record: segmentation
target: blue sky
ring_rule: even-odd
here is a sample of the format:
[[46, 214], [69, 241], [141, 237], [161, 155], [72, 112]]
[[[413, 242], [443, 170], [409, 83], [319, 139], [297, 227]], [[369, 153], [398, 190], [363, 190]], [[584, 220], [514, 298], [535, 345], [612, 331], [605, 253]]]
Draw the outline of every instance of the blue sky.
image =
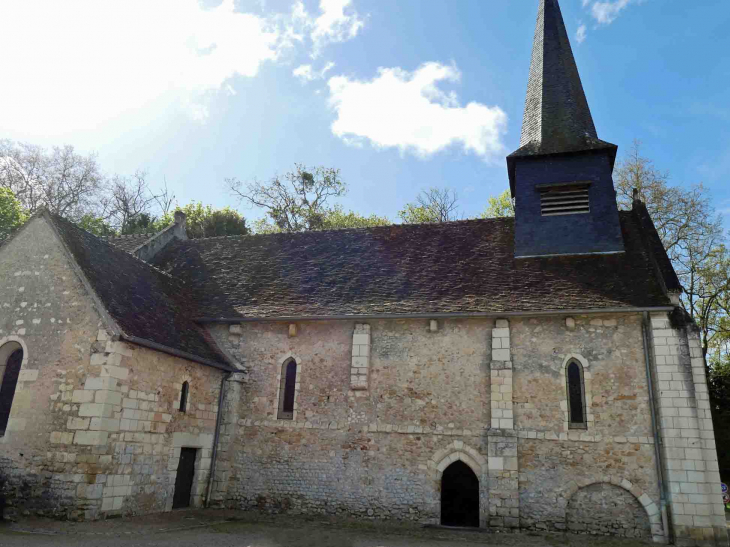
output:
[[[182, 205], [194, 199], [217, 206], [237, 205], [224, 189], [225, 177], [265, 180], [297, 163], [339, 167], [351, 191], [341, 202], [348, 209], [396, 218], [398, 209], [428, 186], [451, 187], [459, 193], [464, 216], [474, 216], [484, 208], [487, 197], [508, 188], [504, 156], [518, 147], [538, 0], [144, 0], [4, 0], [0, 5], [0, 20], [4, 21], [0, 50], [8, 52], [0, 94], [0, 137], [48, 145], [69, 143], [84, 152], [96, 152], [106, 172], [127, 174], [145, 168], [154, 187], [165, 179]], [[561, 6], [599, 136], [626, 151], [635, 137], [643, 141], [643, 152], [677, 184], [704, 183], [711, 191], [716, 208], [730, 216], [730, 100], [730, 33], [730, 4], [725, 0], [561, 0]], [[254, 219], [260, 212], [239, 207], [246, 216]]]

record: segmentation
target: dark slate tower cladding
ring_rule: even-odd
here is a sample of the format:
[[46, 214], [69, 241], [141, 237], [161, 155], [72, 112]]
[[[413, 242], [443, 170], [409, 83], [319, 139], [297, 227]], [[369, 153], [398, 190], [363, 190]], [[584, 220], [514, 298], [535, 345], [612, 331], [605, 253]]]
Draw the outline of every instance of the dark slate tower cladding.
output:
[[515, 200], [515, 256], [520, 257], [624, 252], [612, 176], [617, 147], [598, 138], [581, 82], [559, 6], [558, 0], [540, 0], [528, 85], [520, 148], [507, 158], [511, 192]]

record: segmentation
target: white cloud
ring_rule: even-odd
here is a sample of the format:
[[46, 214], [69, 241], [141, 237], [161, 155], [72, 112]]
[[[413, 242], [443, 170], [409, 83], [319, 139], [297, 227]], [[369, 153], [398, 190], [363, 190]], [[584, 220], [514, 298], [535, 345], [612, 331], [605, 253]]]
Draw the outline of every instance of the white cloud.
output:
[[617, 18], [620, 12], [628, 6], [631, 0], [607, 0], [605, 1], [598, 1], [593, 4], [591, 8], [591, 14], [599, 24], [610, 24]]
[[378, 148], [397, 148], [403, 152], [408, 151], [422, 157], [427, 157], [453, 145], [460, 145], [465, 152], [477, 154], [487, 161], [501, 159], [505, 149], [501, 139], [506, 129], [507, 115], [498, 106], [490, 107], [473, 101], [462, 107], [455, 92], [444, 92], [436, 86], [441, 81], [458, 81], [461, 75], [456, 67], [432, 62], [423, 65], [412, 73], [399, 68], [380, 68], [377, 77], [369, 81], [352, 80], [345, 76], [334, 77], [329, 80], [330, 104], [338, 115], [332, 126], [332, 132], [349, 144], [359, 146], [368, 141]]
[[205, 9], [195, 0], [126, 0], [118, 2], [95, 0], [3, 0], [0, 4], [0, 50], [9, 53], [2, 58], [3, 83], [0, 87], [0, 129], [19, 131], [28, 134], [63, 135], [78, 131], [90, 131], [109, 121], [128, 118], [131, 113], [156, 112], [176, 104], [197, 120], [205, 120], [211, 98], [217, 93], [235, 94], [234, 76], [255, 77], [264, 63], [278, 61], [290, 52], [319, 52], [326, 43], [341, 41], [355, 36], [362, 23], [347, 0], [321, 0], [321, 13], [309, 14], [299, 0], [293, 3], [290, 12], [267, 15], [237, 12], [234, 0], [225, 0], [215, 8]]
[[322, 13], [314, 22], [311, 36], [314, 45], [311, 57], [316, 58], [320, 53], [322, 48], [329, 43], [344, 41], [355, 37], [364, 25], [363, 21], [351, 6], [351, 0], [320, 0], [320, 9]]
[[295, 77], [299, 78], [303, 83], [310, 82], [315, 80], [324, 79], [327, 72], [331, 70], [336, 64], [332, 62], [329, 62], [320, 70], [316, 72], [310, 64], [302, 65], [294, 69], [292, 73]]
[[586, 39], [587, 33], [587, 28], [585, 24], [581, 24], [578, 29], [576, 35], [576, 39], [579, 44], [584, 43], [582, 42]]

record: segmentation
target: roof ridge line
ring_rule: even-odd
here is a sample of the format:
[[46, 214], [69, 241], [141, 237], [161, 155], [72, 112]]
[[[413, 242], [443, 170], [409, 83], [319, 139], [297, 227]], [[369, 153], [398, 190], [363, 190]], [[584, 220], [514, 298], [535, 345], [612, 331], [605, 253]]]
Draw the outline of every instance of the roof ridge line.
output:
[[463, 223], [476, 222], [484, 222], [504, 220], [511, 220], [515, 217], [509, 216], [504, 216], [500, 217], [480, 218], [463, 219], [443, 222], [398, 223], [374, 226], [354, 227], [307, 230], [296, 232], [286, 232], [256, 233], [205, 237], [199, 238], [192, 238], [186, 241], [191, 242], [228, 239], [242, 239], [251, 237], [280, 236], [289, 235], [287, 236], [320, 233], [342, 232], [353, 231], [362, 231], [400, 227], [437, 226], [451, 225]]
[[53, 221], [59, 219], [72, 225], [77, 229], [95, 238], [100, 242], [117, 252], [121, 252], [132, 257], [136, 260], [157, 272], [168, 278], [176, 281], [184, 286], [187, 286], [184, 281], [174, 276], [141, 259], [132, 253], [119, 248], [110, 243], [105, 237], [99, 236], [81, 227], [77, 224], [57, 214], [47, 211]]

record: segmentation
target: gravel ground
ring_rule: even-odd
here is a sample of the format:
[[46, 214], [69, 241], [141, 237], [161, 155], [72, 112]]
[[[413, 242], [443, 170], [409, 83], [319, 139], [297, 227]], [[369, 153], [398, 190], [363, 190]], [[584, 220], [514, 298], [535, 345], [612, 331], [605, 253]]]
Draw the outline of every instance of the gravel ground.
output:
[[306, 519], [280, 516], [268, 516], [230, 511], [195, 510], [86, 523], [61, 522], [41, 519], [29, 519], [14, 523], [0, 524], [0, 547], [29, 546], [90, 547], [100, 546], [191, 547], [213, 546], [218, 547], [473, 547], [580, 547], [588, 545], [599, 547], [644, 547], [652, 543], [618, 539], [562, 534], [501, 534], [476, 531], [462, 531], [434, 528]]

